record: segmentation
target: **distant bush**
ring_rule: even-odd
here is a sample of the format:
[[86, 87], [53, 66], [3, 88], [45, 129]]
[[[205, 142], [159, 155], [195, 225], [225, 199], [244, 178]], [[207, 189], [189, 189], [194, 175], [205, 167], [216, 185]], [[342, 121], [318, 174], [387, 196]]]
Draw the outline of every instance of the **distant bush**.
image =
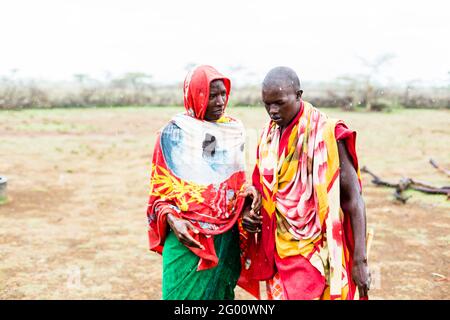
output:
[[[121, 78], [103, 82], [92, 80], [87, 81], [86, 76], [77, 75], [78, 82], [54, 83], [4, 79], [0, 80], [0, 109], [50, 108], [89, 107], [116, 106], [146, 106], [153, 105], [166, 106], [183, 105], [182, 85], [155, 86], [147, 81], [150, 77], [139, 73], [130, 73]], [[377, 111], [400, 106], [406, 108], [450, 108], [450, 91], [448, 87], [436, 88], [388, 88], [371, 88], [371, 109]], [[354, 110], [358, 108], [365, 108], [368, 95], [365, 87], [359, 87], [352, 83], [345, 85], [338, 82], [330, 82], [316, 85], [307, 84], [303, 86], [304, 92], [303, 98], [318, 107], [335, 107], [347, 110]], [[249, 106], [262, 105], [260, 86], [248, 86], [234, 87], [230, 99], [230, 104], [237, 106]]]

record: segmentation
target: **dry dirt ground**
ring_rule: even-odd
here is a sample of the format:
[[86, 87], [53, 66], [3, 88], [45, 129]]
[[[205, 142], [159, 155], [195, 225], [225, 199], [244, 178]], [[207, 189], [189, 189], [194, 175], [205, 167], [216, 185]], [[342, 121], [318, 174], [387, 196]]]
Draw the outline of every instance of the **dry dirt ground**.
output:
[[[146, 209], [150, 162], [157, 129], [167, 122], [173, 114], [182, 110], [178, 108], [104, 108], [90, 109], [7, 111], [0, 112], [0, 174], [8, 177], [8, 201], [0, 206], [0, 299], [161, 299], [161, 257], [147, 250]], [[376, 231], [369, 260], [375, 280], [370, 295], [374, 299], [450, 299], [450, 271], [450, 205], [445, 196], [430, 196], [414, 192], [405, 205], [397, 203], [392, 196], [392, 190], [373, 186], [368, 176], [363, 174], [364, 194], [367, 210], [368, 225]], [[385, 179], [397, 181], [403, 176], [421, 179], [441, 186], [450, 184], [450, 180], [430, 166], [427, 161], [432, 157], [450, 169], [450, 113], [446, 111], [404, 110], [391, 113], [347, 113], [329, 109], [328, 113], [346, 120], [348, 124], [358, 132], [357, 147], [361, 165], [365, 165]], [[248, 168], [251, 168], [257, 131], [267, 119], [262, 108], [230, 108], [230, 113], [242, 119], [248, 130]], [[236, 299], [252, 299], [248, 294], [237, 288]]]

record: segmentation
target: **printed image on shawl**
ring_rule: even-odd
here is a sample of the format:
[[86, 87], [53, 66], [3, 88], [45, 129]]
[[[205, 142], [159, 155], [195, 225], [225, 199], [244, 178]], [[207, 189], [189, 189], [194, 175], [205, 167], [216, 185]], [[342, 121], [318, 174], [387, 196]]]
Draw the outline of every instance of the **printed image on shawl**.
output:
[[[161, 144], [164, 157], [168, 167], [174, 175], [181, 179], [198, 185], [219, 184], [229, 178], [233, 173], [243, 171], [245, 166], [244, 159], [244, 129], [240, 123], [236, 121], [221, 124], [205, 122], [199, 124], [200, 121], [195, 120], [188, 116], [179, 113], [163, 130], [161, 136]], [[229, 193], [226, 197], [231, 197], [235, 195]]]
[[167, 226], [165, 219], [166, 214], [170, 213], [188, 220], [200, 230], [200, 234], [192, 235], [205, 246], [205, 250], [188, 248], [201, 258], [199, 270], [209, 268], [217, 265], [217, 260], [212, 239], [209, 235], [221, 234], [229, 230], [236, 222], [242, 209], [245, 199], [239, 196], [245, 184], [244, 130], [240, 122], [230, 118], [230, 122], [218, 123], [210, 123], [185, 115], [176, 115], [166, 127], [162, 130], [155, 148], [152, 166], [150, 194], [148, 215], [150, 228], [149, 233], [150, 248], [158, 252], [162, 252]]

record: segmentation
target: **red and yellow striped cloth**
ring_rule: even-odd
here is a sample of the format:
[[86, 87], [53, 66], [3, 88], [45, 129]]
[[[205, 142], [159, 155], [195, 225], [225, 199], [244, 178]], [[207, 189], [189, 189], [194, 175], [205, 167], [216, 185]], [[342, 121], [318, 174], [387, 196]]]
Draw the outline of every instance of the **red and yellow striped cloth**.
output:
[[354, 150], [355, 133], [347, 129], [341, 121], [330, 119], [307, 102], [301, 101], [300, 113], [282, 133], [279, 127], [272, 121], [265, 127], [258, 145], [257, 160], [253, 177], [253, 183], [262, 194], [262, 205], [263, 227], [260, 243], [254, 244], [249, 271], [250, 277], [268, 281], [268, 298], [295, 299], [353, 299], [356, 287], [351, 278], [353, 239], [349, 218], [340, 207], [339, 172], [339, 158], [335, 130], [337, 126], [351, 134], [349, 150], [359, 177], [359, 171]]

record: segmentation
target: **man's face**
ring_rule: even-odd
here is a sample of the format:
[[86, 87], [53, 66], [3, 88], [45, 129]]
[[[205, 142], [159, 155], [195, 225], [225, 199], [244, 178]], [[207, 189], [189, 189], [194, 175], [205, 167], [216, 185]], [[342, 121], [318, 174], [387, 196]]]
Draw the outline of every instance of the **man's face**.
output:
[[227, 91], [223, 81], [221, 80], [215, 80], [211, 82], [210, 87], [209, 99], [207, 109], [205, 113], [204, 119], [207, 121], [214, 121], [219, 119], [223, 115], [226, 98]]
[[266, 110], [272, 120], [279, 126], [283, 128], [289, 124], [297, 114], [299, 110], [302, 91], [300, 90], [296, 92], [292, 86], [288, 85], [269, 84], [264, 86], [262, 90], [262, 99]]

